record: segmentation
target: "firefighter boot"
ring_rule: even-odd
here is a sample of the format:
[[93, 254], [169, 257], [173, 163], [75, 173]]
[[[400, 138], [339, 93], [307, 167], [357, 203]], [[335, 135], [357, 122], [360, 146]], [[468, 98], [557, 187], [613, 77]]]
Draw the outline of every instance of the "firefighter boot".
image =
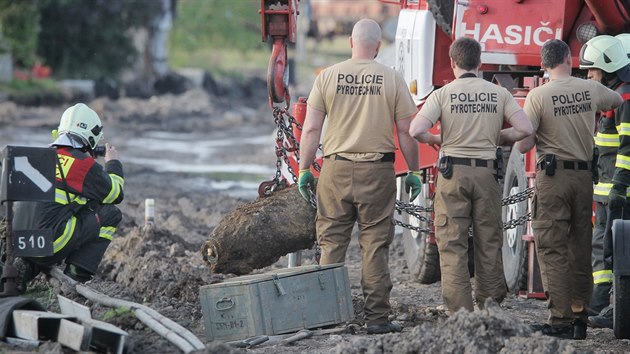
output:
[[609, 305], [603, 309], [598, 316], [592, 316], [588, 318], [589, 325], [594, 328], [608, 328], [613, 329], [613, 305]]
[[548, 325], [550, 324], [534, 324], [530, 325], [530, 329], [534, 332], [539, 332], [544, 335], [556, 337], [566, 339], [574, 339], [574, 325], [570, 324], [566, 326], [559, 327]]
[[391, 322], [384, 322], [386, 323], [376, 324], [372, 324], [367, 326], [367, 334], [382, 334], [394, 332], [401, 332], [402, 328], [399, 324]]
[[20, 257], [16, 257], [13, 264], [17, 272], [17, 276], [15, 280], [16, 286], [17, 291], [21, 294], [25, 293], [29, 282], [34, 279], [39, 272], [36, 266], [30, 262]]
[[84, 283], [92, 279], [94, 274], [80, 267], [73, 264], [67, 264], [65, 268], [64, 273], [77, 282]]
[[589, 315], [594, 316], [598, 315], [604, 308], [610, 304], [610, 295], [612, 284], [610, 283], [602, 283], [594, 285], [589, 311]]

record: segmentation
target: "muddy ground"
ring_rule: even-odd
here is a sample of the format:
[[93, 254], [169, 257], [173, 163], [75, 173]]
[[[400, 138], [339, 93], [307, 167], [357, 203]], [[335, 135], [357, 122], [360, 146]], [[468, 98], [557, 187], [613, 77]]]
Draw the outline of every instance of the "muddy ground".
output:
[[[265, 176], [271, 179], [275, 164], [273, 119], [264, 97], [258, 97], [245, 104], [239, 97], [214, 97], [197, 88], [179, 96], [166, 95], [147, 100], [121, 99], [115, 101], [100, 98], [88, 103], [102, 114], [105, 125], [105, 138], [120, 150], [125, 169], [125, 199], [121, 206], [124, 218], [117, 235], [109, 249], [96, 277], [89, 285], [111, 296], [145, 304], [188, 329], [205, 342], [203, 317], [198, 296], [199, 287], [232, 275], [212, 275], [204, 263], [198, 250], [221, 219], [238, 206], [255, 199], [254, 183]], [[612, 330], [589, 329], [587, 341], [562, 341], [530, 334], [526, 324], [544, 321], [547, 315], [545, 301], [510, 297], [501, 305], [470, 314], [460, 313], [448, 318], [440, 296], [440, 284], [424, 285], [410, 281], [399, 232], [391, 248], [390, 266], [394, 285], [391, 300], [394, 310], [391, 317], [404, 325], [403, 333], [368, 336], [362, 327], [354, 334], [337, 334], [317, 336], [284, 346], [272, 341], [241, 351], [252, 353], [582, 353], [630, 353], [630, 341], [614, 339]], [[64, 107], [27, 108], [5, 102], [0, 104], [0, 145], [12, 144], [41, 145], [47, 142], [50, 130], [56, 125]], [[129, 353], [176, 353], [180, 351], [128, 313], [122, 312], [106, 320], [128, 332]], [[227, 182], [244, 177], [238, 170], [227, 177], [205, 171], [197, 172], [181, 167], [183, 162], [189, 165], [217, 164], [222, 165], [263, 165], [270, 169], [255, 173], [249, 184], [234, 184], [230, 187], [224, 187]], [[359, 248], [355, 237], [349, 250], [347, 261], [356, 316], [354, 323], [362, 326]], [[158, 132], [180, 133], [191, 152], [188, 159], [172, 152], [170, 147], [143, 146], [146, 136], [156, 136]], [[31, 286], [28, 295], [36, 298], [51, 311], [59, 311], [55, 295], [62, 289], [41, 275]], [[143, 228], [145, 198], [154, 198], [156, 205], [155, 227], [148, 231]], [[102, 318], [110, 309], [70, 293], [63, 294], [90, 307], [94, 318]], [[208, 155], [198, 154], [206, 145], [198, 143], [234, 137], [234, 144], [213, 149]], [[209, 342], [205, 353], [224, 353], [240, 351], [218, 342]], [[39, 348], [25, 351], [57, 353], [69, 352], [54, 343], [46, 343]], [[257, 272], [286, 267], [287, 259], [283, 256], [273, 265]], [[313, 264], [313, 251], [305, 251], [303, 264]], [[269, 136], [267, 141], [247, 142], [252, 136]], [[3, 349], [17, 350], [2, 344]], [[147, 162], [158, 157], [159, 161]]]

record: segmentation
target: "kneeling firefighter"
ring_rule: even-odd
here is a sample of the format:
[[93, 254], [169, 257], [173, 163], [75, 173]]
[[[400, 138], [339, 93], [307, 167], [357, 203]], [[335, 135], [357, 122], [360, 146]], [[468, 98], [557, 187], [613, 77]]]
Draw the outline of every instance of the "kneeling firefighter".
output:
[[[53, 229], [53, 256], [16, 258], [15, 263], [18, 273], [16, 283], [18, 291], [25, 292], [27, 283], [41, 271], [65, 261], [64, 273], [81, 283], [91, 280], [115, 232], [116, 227], [122, 219], [122, 212], [114, 205], [123, 201], [123, 168], [115, 148], [106, 143], [104, 151], [97, 145], [103, 135], [103, 126], [96, 112], [81, 102], [66, 109], [61, 118], [57, 133], [51, 146], [57, 151], [55, 193], [55, 200], [48, 202], [16, 202], [14, 229]], [[105, 166], [96, 162], [96, 156], [104, 154]]]

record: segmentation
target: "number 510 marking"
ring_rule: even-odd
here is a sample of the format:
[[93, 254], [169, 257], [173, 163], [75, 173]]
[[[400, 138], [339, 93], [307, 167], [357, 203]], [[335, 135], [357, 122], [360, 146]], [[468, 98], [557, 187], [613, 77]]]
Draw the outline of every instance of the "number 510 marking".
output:
[[24, 257], [34, 257], [49, 256], [53, 254], [53, 241], [52, 230], [48, 229], [41, 229], [37, 230], [18, 230], [14, 231], [14, 246], [15, 256]]

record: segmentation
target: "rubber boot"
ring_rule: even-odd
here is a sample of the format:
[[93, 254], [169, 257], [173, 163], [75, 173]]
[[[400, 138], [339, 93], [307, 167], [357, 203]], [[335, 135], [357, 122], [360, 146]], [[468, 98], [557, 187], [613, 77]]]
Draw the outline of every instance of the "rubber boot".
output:
[[81, 283], [84, 283], [91, 280], [92, 279], [94, 274], [80, 267], [73, 264], [67, 264], [64, 273], [70, 277], [74, 280]]
[[16, 286], [17, 291], [21, 294], [25, 293], [29, 282], [35, 278], [39, 272], [38, 267], [32, 263], [20, 257], [14, 259], [13, 267], [14, 266], [17, 272], [17, 276], [15, 280]]
[[611, 304], [602, 310], [597, 316], [592, 316], [588, 318], [589, 325], [594, 328], [608, 328], [613, 329], [613, 308]]
[[612, 285], [612, 283], [601, 283], [594, 285], [593, 292], [590, 304], [589, 315], [593, 316], [597, 315], [606, 307], [610, 304], [610, 296]]

